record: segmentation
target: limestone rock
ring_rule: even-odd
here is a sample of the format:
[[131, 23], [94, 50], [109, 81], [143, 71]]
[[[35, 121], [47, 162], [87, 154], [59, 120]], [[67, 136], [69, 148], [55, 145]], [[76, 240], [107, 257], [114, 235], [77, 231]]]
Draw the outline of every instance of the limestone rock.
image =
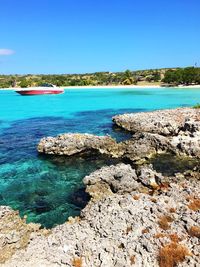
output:
[[97, 151], [102, 154], [109, 154], [113, 156], [115, 156], [116, 152], [117, 152], [118, 148], [116, 141], [109, 136], [97, 136], [90, 134], [68, 133], [70, 134], [65, 134], [59, 135], [56, 137], [49, 137], [41, 139], [40, 143], [39, 143], [37, 148], [38, 152], [47, 154], [64, 155], [70, 156], [78, 153], [90, 151]]
[[200, 110], [196, 109], [188, 108], [178, 108], [180, 109], [163, 110], [148, 112], [134, 113], [119, 115], [113, 117], [113, 121], [119, 126], [129, 131], [136, 132], [145, 132], [154, 133], [166, 136], [176, 135], [180, 129], [184, 126], [186, 119], [200, 120]]
[[184, 108], [181, 109], [167, 110], [163, 110], [151, 112], [147, 112], [128, 114], [118, 115], [113, 117], [113, 121], [119, 126], [125, 129], [134, 133], [132, 140], [134, 141], [126, 141], [134, 143], [127, 147], [128, 153], [130, 159], [137, 158], [137, 152], [139, 158], [141, 156], [145, 157], [145, 154], [149, 155], [162, 152], [168, 152], [175, 153], [178, 155], [185, 155], [200, 158], [200, 109]]
[[137, 181], [137, 177], [136, 173], [134, 169], [132, 169], [130, 165], [122, 164], [118, 164], [115, 166], [104, 167], [99, 170], [98, 170], [87, 176], [83, 179], [84, 184], [88, 186], [103, 182], [109, 185], [113, 193], [121, 193], [130, 192], [139, 188], [139, 185]]
[[[108, 185], [108, 192], [95, 201], [91, 200], [81, 213], [80, 218], [72, 219], [67, 222], [52, 229], [51, 234], [46, 237], [43, 235], [33, 235], [26, 247], [16, 250], [13, 256], [0, 266], [7, 267], [47, 266], [52, 267], [63, 266], [74, 267], [76, 262], [80, 262], [82, 267], [95, 267], [104, 266], [108, 267], [119, 266], [130, 267], [135, 266], [144, 267], [158, 267], [158, 256], [160, 248], [170, 243], [172, 239], [177, 239], [177, 242], [188, 249], [191, 253], [185, 260], [181, 266], [200, 266], [198, 239], [189, 235], [188, 230], [192, 226], [198, 226], [200, 222], [199, 211], [190, 209], [190, 203], [195, 200], [192, 198], [200, 195], [200, 181], [193, 180], [185, 180], [184, 186], [176, 183], [172, 183], [168, 190], [152, 196], [138, 191], [137, 187], [141, 182], [149, 187], [148, 180], [154, 177], [158, 184], [162, 179], [161, 175], [156, 173], [151, 167], [145, 166], [137, 170], [133, 169], [130, 165], [119, 164], [115, 166], [105, 167], [84, 178], [84, 181], [88, 187], [101, 184]], [[162, 219], [166, 223], [164, 218], [168, 218], [167, 225], [167, 229], [163, 229]], [[110, 186], [116, 187], [116, 193], [109, 191]], [[5, 213], [5, 207], [0, 212]], [[1, 219], [1, 226], [5, 220]], [[103, 189], [99, 186], [99, 190]]]
[[122, 142], [121, 145], [123, 153], [122, 157], [127, 158], [133, 161], [137, 161], [138, 162], [151, 157], [152, 156], [158, 153], [160, 153], [172, 151], [172, 146], [167, 138], [163, 136], [157, 134], [145, 133], [137, 133], [129, 140]]
[[[34, 267], [38, 266], [45, 267], [73, 267], [78, 265], [82, 267], [130, 267], [134, 266], [141, 267], [159, 267], [158, 257], [160, 249], [164, 246], [174, 242], [185, 247], [190, 253], [179, 266], [200, 266], [200, 253], [199, 238], [190, 232], [191, 227], [199, 227], [200, 223], [199, 209], [200, 193], [200, 170], [198, 165], [192, 170], [176, 174], [172, 177], [165, 177], [148, 165], [143, 165], [136, 168], [132, 166], [134, 161], [141, 161], [157, 153], [169, 152], [184, 155], [199, 157], [200, 145], [200, 110], [186, 108], [182, 109], [168, 110], [144, 113], [119, 115], [112, 118], [116, 124], [134, 133], [133, 138], [117, 144], [110, 136], [101, 137], [85, 134], [66, 134], [42, 139], [37, 147], [40, 153], [63, 155], [69, 156], [78, 153], [95, 152], [132, 161], [131, 165], [122, 163], [102, 168], [85, 177], [84, 182], [86, 186], [86, 190], [92, 197], [87, 205], [81, 212], [80, 217], [71, 218], [65, 223], [56, 227], [47, 235], [35, 224], [26, 224], [24, 220], [20, 218], [19, 214], [7, 207], [0, 207], [0, 266], [7, 267]], [[165, 189], [161, 186], [166, 179], [170, 184]]]

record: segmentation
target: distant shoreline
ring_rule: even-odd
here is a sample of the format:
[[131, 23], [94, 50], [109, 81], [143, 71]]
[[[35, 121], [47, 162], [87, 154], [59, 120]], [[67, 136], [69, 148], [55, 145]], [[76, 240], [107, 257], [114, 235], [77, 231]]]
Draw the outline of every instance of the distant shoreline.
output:
[[148, 88], [146, 89], [150, 88], [154, 89], [159, 88], [180, 88], [178, 89], [183, 88], [187, 89], [194, 88], [199, 88], [200, 90], [200, 85], [182, 86], [169, 87], [165, 87], [158, 85], [119, 85], [115, 86], [111, 85], [107, 85], [103, 86], [63, 86], [59, 88], [68, 89], [131, 89], [144, 88], [142, 89]]
[[[151, 89], [162, 88], [164, 89], [169, 88], [175, 88], [180, 89], [182, 88], [187, 89], [191, 89], [195, 88], [200, 89], [200, 85], [181, 86], [168, 87], [164, 87], [159, 85], [115, 85], [117, 86], [111, 85], [103, 85], [101, 86], [61, 86], [60, 88], [73, 90], [76, 89], [112, 89], [135, 89], [139, 88], [144, 89], [153, 88]], [[5, 90], [13, 91], [22, 88], [17, 87], [15, 88], [0, 88], [1, 91], [7, 91]]]

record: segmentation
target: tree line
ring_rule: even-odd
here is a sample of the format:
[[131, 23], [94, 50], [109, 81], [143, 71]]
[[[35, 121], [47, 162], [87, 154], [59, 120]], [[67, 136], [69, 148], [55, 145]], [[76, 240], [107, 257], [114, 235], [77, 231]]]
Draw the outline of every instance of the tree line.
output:
[[51, 83], [57, 86], [83, 86], [118, 85], [130, 85], [146, 83], [158, 83], [168, 85], [176, 85], [183, 84], [187, 85], [194, 84], [200, 84], [200, 68], [189, 67], [187, 68], [165, 69], [147, 70], [143, 70], [133, 71], [127, 70], [123, 72], [101, 72], [81, 74], [73, 74], [51, 75], [30, 75], [32, 74], [24, 75], [0, 75], [0, 88], [19, 87], [23, 88], [33, 86], [39, 86], [44, 83]]
[[164, 79], [162, 81], [165, 83], [175, 85], [185, 85], [200, 84], [200, 68], [191, 67], [187, 67], [187, 68], [172, 70], [170, 70], [166, 71]]

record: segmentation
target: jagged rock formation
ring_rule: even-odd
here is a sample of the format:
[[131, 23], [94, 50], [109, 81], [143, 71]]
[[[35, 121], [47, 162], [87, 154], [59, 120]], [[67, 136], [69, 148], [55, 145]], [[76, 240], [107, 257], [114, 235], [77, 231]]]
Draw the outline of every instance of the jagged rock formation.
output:
[[[165, 110], [150, 112], [145, 112], [133, 114], [128, 114], [118, 115], [113, 117], [113, 121], [119, 126], [133, 133], [133, 140], [136, 140], [135, 146], [138, 146], [137, 143], [145, 144], [143, 145], [146, 146], [146, 151], [147, 157], [153, 153], [166, 152], [166, 151], [175, 153], [181, 155], [196, 156], [194, 157], [200, 158], [200, 109], [184, 108], [183, 109]], [[140, 146], [137, 148], [141, 148], [141, 144]]]
[[112, 157], [126, 158], [132, 161], [142, 162], [144, 160], [158, 153], [163, 153], [167, 152], [174, 153], [178, 155], [183, 155], [194, 156], [200, 159], [200, 111], [197, 109], [192, 109], [187, 108], [183, 109], [167, 110], [142, 113], [120, 115], [113, 117], [113, 121], [119, 126], [129, 131], [133, 132], [132, 138], [126, 141], [119, 143], [109, 136], [97, 136], [89, 134], [65, 134], [52, 137], [43, 138], [38, 145], [38, 152], [48, 154], [65, 155], [69, 156], [74, 154], [95, 151], [99, 153], [108, 155]]
[[165, 136], [173, 136], [177, 134], [182, 129], [183, 129], [186, 121], [191, 120], [198, 122], [200, 121], [200, 110], [191, 108], [177, 108], [179, 109], [161, 110], [150, 112], [146, 112], [134, 113], [119, 115], [113, 117], [113, 121], [119, 126], [125, 129], [134, 133], [137, 132], [145, 132], [157, 134]]
[[[104, 167], [85, 177], [83, 181], [91, 198], [88, 204], [82, 211], [80, 217], [70, 218], [65, 224], [52, 228], [51, 233], [40, 230], [38, 226], [28, 225], [13, 211], [4, 207], [0, 207], [0, 227], [1, 231], [0, 248], [0, 266], [9, 267], [47, 267], [67, 266], [72, 267], [155, 267], [172, 266], [193, 267], [200, 266], [200, 248], [199, 244], [200, 232], [200, 172], [199, 165], [192, 170], [166, 177], [154, 170], [152, 166], [143, 164], [136, 167], [128, 164], [121, 163], [114, 166]], [[63, 155], [69, 156], [77, 153], [96, 152], [114, 157], [125, 158], [133, 162], [137, 161], [141, 162], [148, 157], [158, 153], [170, 152], [176, 154], [200, 157], [200, 110], [188, 109], [182, 109], [159, 111], [144, 113], [119, 115], [114, 117], [113, 121], [118, 125], [132, 132], [134, 137], [119, 144], [109, 136], [101, 137], [85, 134], [66, 134], [42, 139], [37, 147], [40, 153]]]
[[51, 137], [43, 138], [40, 142], [38, 146], [38, 152], [48, 154], [65, 155], [70, 156], [78, 153], [90, 151], [97, 151], [102, 154], [106, 154], [114, 156], [117, 152], [118, 148], [117, 144], [114, 139], [113, 139], [109, 136], [97, 136], [90, 134], [68, 133], [70, 134], [63, 134], [59, 135], [56, 137]]
[[[55, 227], [47, 237], [37, 235], [33, 235], [25, 249], [17, 250], [13, 257], [1, 266], [31, 267], [42, 266], [49, 266], [54, 267], [58, 266], [107, 267], [111, 267], [115, 266], [124, 267], [138, 266], [139, 267], [155, 267], [159, 266], [159, 256], [160, 250], [173, 242], [174, 246], [184, 247], [188, 252], [184, 257], [183, 262], [180, 266], [198, 266], [200, 263], [200, 249], [197, 230], [195, 233], [194, 229], [198, 229], [200, 222], [198, 199], [200, 192], [199, 181], [190, 181], [186, 180], [182, 183], [178, 184], [173, 179], [170, 185], [162, 186], [163, 176], [157, 173], [147, 166], [142, 167], [138, 170], [134, 170], [130, 165], [120, 164], [115, 166], [105, 167], [84, 178], [84, 182], [87, 186], [87, 190], [93, 198], [82, 212], [79, 218], [72, 218], [65, 224]], [[150, 183], [147, 177], [151, 177], [159, 187], [152, 197], [152, 191], [154, 184]]]
[[50, 231], [46, 230], [40, 230], [40, 226], [39, 224], [29, 223], [31, 224], [26, 224], [26, 218], [22, 219], [19, 217], [19, 213], [18, 211], [14, 211], [10, 208], [5, 206], [0, 206], [0, 263], [4, 262], [8, 259], [18, 250], [25, 248], [33, 237], [37, 235], [39, 236], [43, 235], [47, 235]]

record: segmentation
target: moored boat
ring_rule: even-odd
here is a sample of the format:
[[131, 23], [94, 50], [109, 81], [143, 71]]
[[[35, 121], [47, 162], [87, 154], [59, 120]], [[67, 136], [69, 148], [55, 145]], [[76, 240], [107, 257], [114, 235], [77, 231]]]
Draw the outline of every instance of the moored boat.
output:
[[37, 95], [54, 94], [60, 94], [64, 92], [64, 89], [55, 86], [55, 85], [47, 83], [45, 83], [38, 87], [21, 88], [14, 91], [21, 95]]

